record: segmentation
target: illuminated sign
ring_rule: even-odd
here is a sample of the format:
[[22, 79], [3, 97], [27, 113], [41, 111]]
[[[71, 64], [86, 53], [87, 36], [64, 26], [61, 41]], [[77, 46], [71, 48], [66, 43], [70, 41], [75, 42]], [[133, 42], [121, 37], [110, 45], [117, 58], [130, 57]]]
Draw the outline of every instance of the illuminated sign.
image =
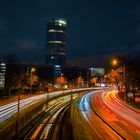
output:
[[91, 76], [103, 76], [105, 73], [105, 69], [103, 68], [92, 68], [91, 71]]

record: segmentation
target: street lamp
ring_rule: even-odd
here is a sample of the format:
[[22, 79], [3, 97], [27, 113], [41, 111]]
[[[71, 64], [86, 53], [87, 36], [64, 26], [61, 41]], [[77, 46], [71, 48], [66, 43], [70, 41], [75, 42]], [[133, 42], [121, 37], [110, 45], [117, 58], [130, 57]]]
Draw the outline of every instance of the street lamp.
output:
[[[123, 63], [123, 82], [125, 86], [126, 73], [126, 70], [125, 63]], [[112, 65], [116, 66], [117, 64], [118, 66], [118, 62], [119, 63], [117, 59], [113, 59], [112, 61]]]
[[[124, 90], [124, 102], [125, 100], [125, 96], [126, 94], [125, 89], [126, 91], [125, 87], [126, 88], [125, 84], [126, 80], [126, 67], [124, 62], [123, 65], [123, 76], [122, 80], [123, 78], [122, 82], [123, 80]], [[117, 64], [118, 66], [119, 61], [117, 59], [113, 59], [112, 61], [112, 65], [116, 66]]]
[[22, 84], [20, 80], [18, 84], [18, 90], [19, 88], [18, 94], [17, 107], [17, 117], [16, 130], [16, 134], [17, 140], [19, 140], [19, 126], [20, 112], [20, 93], [22, 89]]
[[117, 65], [118, 64], [118, 60], [117, 59], [113, 59], [112, 62], [113, 65]]
[[32, 79], [33, 73], [37, 70], [33, 67], [32, 66], [30, 73], [31, 71], [30, 76], [31, 80], [30, 78], [31, 82], [30, 80], [31, 87], [31, 94], [32, 92], [32, 83], [33, 85]]

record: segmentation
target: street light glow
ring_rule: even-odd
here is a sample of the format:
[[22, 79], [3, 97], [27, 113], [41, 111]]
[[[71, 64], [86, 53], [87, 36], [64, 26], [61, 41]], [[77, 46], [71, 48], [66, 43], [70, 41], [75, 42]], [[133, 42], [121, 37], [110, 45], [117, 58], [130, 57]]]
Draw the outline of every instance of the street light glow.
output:
[[118, 64], [118, 60], [117, 59], [113, 59], [112, 62], [113, 65], [117, 65]]
[[35, 67], [31, 68], [31, 72], [35, 72], [37, 70], [34, 68]]

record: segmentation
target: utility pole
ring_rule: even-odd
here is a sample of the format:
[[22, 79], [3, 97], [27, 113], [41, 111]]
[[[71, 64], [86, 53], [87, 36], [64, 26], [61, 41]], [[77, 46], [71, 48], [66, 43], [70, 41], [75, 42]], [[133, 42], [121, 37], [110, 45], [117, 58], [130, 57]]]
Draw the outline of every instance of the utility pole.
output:
[[31, 93], [32, 93], [33, 81], [32, 83], [33, 79], [32, 81], [33, 76], [33, 72], [37, 71], [36, 70], [33, 66], [30, 71], [30, 79], [31, 89]]
[[47, 94], [47, 110], [49, 107], [49, 91]]
[[124, 101], [126, 101], [126, 67], [124, 62], [123, 67], [123, 77], [124, 89]]
[[17, 127], [16, 125], [17, 129], [16, 127], [17, 140], [19, 140], [19, 126], [20, 112], [20, 95], [21, 89], [20, 91], [21, 87], [21, 82], [19, 80], [19, 88], [18, 95], [17, 108]]
[[89, 72], [87, 68], [87, 87], [88, 89], [88, 85], [89, 77]]
[[70, 95], [71, 97], [71, 104], [72, 106], [73, 98], [73, 93], [72, 90]]

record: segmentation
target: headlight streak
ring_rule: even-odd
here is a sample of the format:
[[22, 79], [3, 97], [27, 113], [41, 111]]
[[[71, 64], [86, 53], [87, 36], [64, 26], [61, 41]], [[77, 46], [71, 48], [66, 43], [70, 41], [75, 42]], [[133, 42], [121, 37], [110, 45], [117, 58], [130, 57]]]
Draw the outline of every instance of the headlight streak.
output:
[[[90, 130], [91, 134], [90, 136], [93, 138], [97, 137], [99, 139], [115, 138], [118, 139], [125, 138], [122, 136], [109, 125], [106, 122], [99, 114], [98, 111], [94, 110], [94, 108], [92, 108], [92, 103], [91, 101], [92, 97], [91, 95], [97, 92], [103, 92], [103, 90], [98, 91], [90, 92], [85, 95], [84, 95], [79, 99], [77, 103], [78, 103], [77, 106], [77, 111], [75, 111], [75, 115], [77, 116], [76, 118], [79, 117], [80, 122], [77, 122], [78, 125], [81, 124], [85, 123], [84, 126], [85, 126], [84, 128], [88, 130]], [[99, 120], [99, 122], [94, 122], [98, 120], [94, 118], [98, 118]], [[106, 133], [109, 132], [107, 131], [112, 132], [112, 134]], [[98, 99], [96, 98], [95, 99], [98, 103]], [[74, 122], [74, 126], [77, 124], [75, 124], [76, 122]], [[107, 135], [101, 135], [105, 133]], [[99, 97], [95, 95], [94, 97]], [[94, 134], [92, 134], [93, 132], [94, 130]], [[86, 135], [85, 133], [85, 137], [86, 139]], [[104, 130], [103, 131], [103, 132], [100, 131]], [[106, 131], [105, 129], [106, 127]], [[98, 93], [97, 94], [98, 96]], [[101, 102], [102, 104], [102, 101]], [[98, 126], [95, 126], [96, 125]], [[97, 128], [99, 129], [96, 129]], [[79, 134], [80, 136], [80, 133]]]
[[[83, 96], [80, 101], [79, 106], [80, 107], [78, 107], [84, 117], [88, 123], [90, 123], [89, 119], [86, 114], [91, 110], [89, 102], [89, 99], [91, 95], [97, 92], [97, 91], [92, 91], [94, 92], [91, 92]], [[98, 89], [98, 93], [99, 92], [103, 90], [101, 90], [99, 91]]]
[[[16, 102], [13, 102], [3, 106], [0, 106], [0, 123], [4, 121], [13, 115], [17, 112], [18, 101], [14, 101]], [[30, 97], [25, 99], [21, 99], [20, 102], [20, 110], [30, 106], [31, 105], [38, 102], [40, 100], [41, 100], [48, 97], [47, 96], [48, 93], [46, 93], [42, 95], [33, 96], [35, 97]], [[76, 89], [61, 91], [50, 92], [49, 95], [50, 98], [64, 94], [70, 92], [74, 92], [88, 90], [95, 89], [95, 88], [79, 88], [81, 89]], [[97, 88], [96, 89], [100, 89], [101, 88]]]

